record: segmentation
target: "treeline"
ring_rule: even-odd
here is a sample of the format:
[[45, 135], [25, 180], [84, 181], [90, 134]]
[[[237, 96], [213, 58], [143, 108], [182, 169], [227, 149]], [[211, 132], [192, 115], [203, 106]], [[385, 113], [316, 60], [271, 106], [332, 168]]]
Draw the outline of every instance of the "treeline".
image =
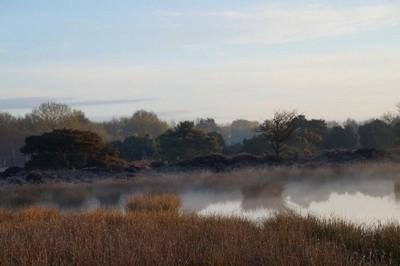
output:
[[176, 125], [163, 121], [154, 113], [141, 110], [136, 112], [131, 117], [124, 117], [101, 123], [90, 121], [82, 111], [72, 109], [65, 104], [51, 103], [45, 103], [34, 109], [23, 117], [17, 117], [7, 113], [0, 113], [0, 167], [15, 165], [23, 165], [28, 158], [20, 152], [27, 136], [38, 135], [58, 129], [74, 129], [94, 132], [118, 152], [122, 158], [129, 161], [147, 159], [173, 161], [192, 158], [196, 156], [212, 153], [223, 153], [229, 155], [241, 153], [248, 153], [261, 156], [270, 154], [279, 156], [298, 157], [318, 155], [322, 150], [333, 149], [353, 149], [360, 148], [391, 149], [400, 147], [400, 108], [398, 114], [387, 114], [378, 119], [359, 122], [350, 119], [342, 124], [316, 119], [308, 119], [304, 116], [291, 112], [278, 112], [272, 118], [260, 123], [256, 121], [236, 120], [226, 125], [219, 125], [211, 118], [180, 122]]
[[[14, 116], [9, 113], [4, 112], [0, 112], [0, 167], [4, 167], [17, 165], [21, 166], [27, 161], [28, 157], [20, 152], [21, 147], [23, 146], [26, 138], [33, 135], [38, 135], [58, 129], [74, 129], [94, 132], [98, 135], [106, 142], [113, 142], [115, 146], [120, 140], [121, 142], [130, 137], [134, 137], [154, 140], [175, 127], [172, 123], [168, 123], [159, 119], [155, 113], [142, 110], [137, 111], [131, 117], [124, 117], [101, 123], [90, 121], [82, 111], [75, 110], [64, 104], [56, 103], [44, 103], [27, 114], [22, 117]], [[217, 126], [212, 119], [215, 128], [210, 131], [218, 130], [228, 145], [232, 143], [237, 143], [246, 138], [252, 137], [255, 133], [258, 123], [244, 120], [237, 120], [226, 126]], [[150, 155], [159, 156], [160, 154], [157, 147], [157, 153], [148, 153], [139, 149], [138, 154]], [[199, 127], [211, 125], [207, 121], [204, 126], [200, 121], [196, 123]]]

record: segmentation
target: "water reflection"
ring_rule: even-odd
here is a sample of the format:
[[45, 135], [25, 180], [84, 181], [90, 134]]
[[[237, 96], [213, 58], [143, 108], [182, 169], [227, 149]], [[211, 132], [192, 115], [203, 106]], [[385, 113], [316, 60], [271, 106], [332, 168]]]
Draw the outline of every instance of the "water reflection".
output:
[[180, 177], [173, 174], [169, 176], [146, 177], [125, 181], [113, 181], [101, 183], [73, 185], [41, 185], [0, 188], [0, 207], [13, 208], [20, 208], [30, 206], [50, 206], [65, 211], [89, 210], [99, 208], [124, 208], [129, 196], [142, 193], [168, 192], [178, 194], [181, 199], [183, 212], [195, 212], [201, 215], [214, 215], [237, 216], [257, 220], [268, 217], [277, 212], [293, 210], [303, 214], [309, 213], [326, 218], [335, 217], [348, 219], [354, 222], [368, 224], [376, 222], [400, 221], [400, 178], [396, 167], [393, 171], [379, 169], [372, 172], [370, 170], [350, 171], [337, 170], [325, 173], [320, 171], [310, 172], [308, 176], [292, 170], [283, 174], [268, 170], [243, 172], [226, 174], [200, 173]]
[[241, 206], [244, 210], [265, 209], [270, 209], [278, 211], [282, 211], [287, 209], [283, 196], [284, 190], [284, 185], [282, 181], [277, 180], [273, 180], [268, 182], [259, 184], [261, 185], [244, 186], [241, 190], [242, 197]]

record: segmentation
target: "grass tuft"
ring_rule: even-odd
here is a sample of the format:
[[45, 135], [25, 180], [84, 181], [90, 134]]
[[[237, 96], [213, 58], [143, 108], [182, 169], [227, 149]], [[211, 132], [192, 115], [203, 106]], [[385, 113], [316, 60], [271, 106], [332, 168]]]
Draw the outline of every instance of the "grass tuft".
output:
[[127, 211], [132, 212], [162, 212], [179, 213], [180, 208], [181, 204], [179, 199], [176, 195], [164, 193], [159, 194], [148, 194], [133, 196], [128, 199], [127, 207]]

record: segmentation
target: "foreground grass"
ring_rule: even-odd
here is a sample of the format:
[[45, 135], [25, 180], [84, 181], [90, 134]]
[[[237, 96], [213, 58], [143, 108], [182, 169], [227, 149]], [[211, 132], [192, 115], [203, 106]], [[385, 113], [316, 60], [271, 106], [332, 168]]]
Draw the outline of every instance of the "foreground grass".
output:
[[[283, 214], [264, 222], [261, 226], [247, 221], [232, 218], [200, 217], [193, 215], [179, 215], [176, 205], [179, 200], [170, 194], [152, 197], [144, 196], [129, 200], [134, 207], [124, 213], [120, 211], [101, 210], [85, 213], [60, 213], [56, 210], [39, 208], [30, 208], [14, 212], [5, 210], [0, 210], [0, 265], [368, 265], [387, 264], [398, 265], [400, 261], [400, 226], [390, 225], [370, 230], [347, 224], [338, 220], [322, 221], [312, 217], [302, 217], [292, 214]], [[163, 198], [166, 202], [160, 210], [160, 202]]]

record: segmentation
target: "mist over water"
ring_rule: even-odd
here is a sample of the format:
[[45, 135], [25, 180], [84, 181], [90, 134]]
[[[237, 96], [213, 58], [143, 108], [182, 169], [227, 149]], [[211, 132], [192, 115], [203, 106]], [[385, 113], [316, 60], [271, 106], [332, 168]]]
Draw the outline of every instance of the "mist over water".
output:
[[32, 206], [42, 206], [58, 208], [63, 211], [81, 211], [99, 208], [113, 208], [124, 209], [128, 198], [136, 194], [164, 192], [178, 194], [182, 203], [182, 212], [203, 215], [236, 216], [259, 221], [279, 212], [294, 211], [305, 215], [310, 214], [325, 218], [339, 218], [361, 224], [371, 225], [379, 223], [400, 222], [400, 165], [386, 164], [365, 164], [342, 166], [308, 168], [294, 167], [260, 168], [237, 170], [230, 172], [219, 173], [207, 172], [147, 173], [128, 179], [95, 181], [91, 183], [12, 186], [0, 188], [0, 207], [11, 208], [20, 208]]

